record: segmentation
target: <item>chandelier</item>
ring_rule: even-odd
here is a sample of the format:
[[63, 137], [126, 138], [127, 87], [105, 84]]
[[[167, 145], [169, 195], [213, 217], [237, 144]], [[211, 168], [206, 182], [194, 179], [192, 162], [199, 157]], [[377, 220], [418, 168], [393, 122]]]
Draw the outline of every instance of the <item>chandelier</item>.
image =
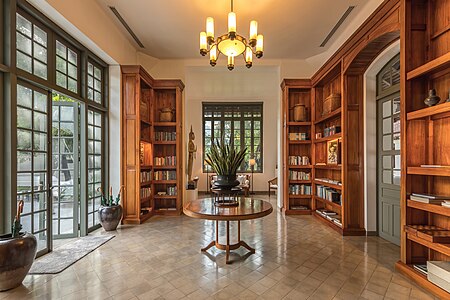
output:
[[233, 0], [231, 0], [231, 11], [228, 15], [228, 33], [222, 35], [215, 39], [214, 34], [214, 20], [211, 16], [206, 19], [206, 32], [200, 32], [200, 53], [203, 57], [209, 53], [210, 59], [210, 65], [214, 67], [220, 54], [221, 53], [228, 57], [228, 61], [227, 66], [230, 71], [234, 69], [235, 56], [243, 55], [247, 68], [251, 68], [253, 53], [259, 60], [263, 55], [263, 35], [257, 33], [257, 22], [253, 20], [250, 23], [250, 35], [248, 40], [236, 32], [236, 15], [233, 11]]

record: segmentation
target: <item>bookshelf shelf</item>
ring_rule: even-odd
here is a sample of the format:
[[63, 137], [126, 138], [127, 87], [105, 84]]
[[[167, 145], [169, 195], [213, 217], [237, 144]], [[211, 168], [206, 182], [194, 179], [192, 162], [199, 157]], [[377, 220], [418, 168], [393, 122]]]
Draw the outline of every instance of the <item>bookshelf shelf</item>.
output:
[[407, 238], [410, 240], [422, 245], [426, 247], [434, 250], [446, 255], [446, 256], [450, 256], [450, 244], [434, 243], [430, 242], [411, 234], [407, 233]]
[[296, 199], [308, 199], [312, 198], [312, 195], [299, 195], [289, 194], [289, 198]]
[[314, 140], [314, 143], [321, 143], [341, 138], [341, 133], [339, 133], [329, 136], [317, 139]]
[[337, 118], [341, 116], [341, 108], [339, 108], [326, 115], [321, 117], [313, 123], [317, 125], [318, 124], [329, 120], [333, 118]]
[[313, 124], [310, 122], [287, 122], [287, 125], [292, 126], [310, 126]]
[[153, 168], [156, 170], [160, 170], [171, 169], [175, 169], [178, 167], [174, 166], [154, 166]]
[[442, 205], [435, 204], [423, 203], [416, 201], [411, 200], [407, 199], [407, 205], [408, 207], [417, 209], [429, 212], [434, 213], [445, 216], [450, 217], [450, 208], [443, 207]]
[[154, 126], [157, 127], [175, 127], [177, 126], [177, 122], [154, 122]]
[[314, 166], [310, 165], [289, 165], [288, 168], [291, 169], [310, 169]]
[[338, 185], [326, 182], [319, 180], [315, 179], [317, 180], [314, 180], [314, 183], [317, 185], [321, 185], [325, 186], [338, 190], [342, 190], [342, 186], [340, 185]]
[[177, 182], [177, 180], [155, 180], [154, 179], [153, 184], [176, 184]]
[[311, 144], [311, 140], [289, 140], [289, 144]]
[[311, 182], [311, 180], [290, 180], [288, 181], [292, 184], [310, 184]]
[[152, 184], [152, 182], [150, 181], [146, 181], [148, 182], [142, 182], [141, 181], [140, 186], [148, 186]]
[[316, 169], [333, 170], [341, 170], [342, 166], [340, 165], [316, 165], [314, 166]]
[[434, 168], [426, 167], [408, 167], [407, 170], [407, 174], [410, 175], [415, 175], [436, 176], [443, 176], [447, 177], [450, 176], [450, 167], [446, 166], [444, 167], [438, 167]]
[[[427, 118], [432, 117], [437, 118], [440, 114], [444, 114], [450, 112], [450, 102], [446, 102], [446, 103], [436, 105], [436, 106], [429, 107], [421, 109], [407, 113], [407, 119], [408, 121]], [[446, 115], [442, 115], [442, 117], [449, 117]]]
[[338, 204], [328, 200], [322, 198], [317, 196], [314, 196], [314, 199], [321, 202], [325, 204], [327, 204], [335, 208], [340, 210], [341, 209], [341, 205]]
[[177, 143], [177, 141], [154, 141], [153, 144], [156, 145], [176, 145]]
[[176, 199], [177, 197], [177, 195], [154, 195], [154, 199], [162, 200], [167, 199]]
[[447, 52], [447, 53], [432, 60], [414, 69], [407, 73], [407, 80], [409, 80], [422, 76], [430, 74], [428, 73], [439, 71], [437, 70], [448, 68], [450, 65], [450, 52]]
[[309, 215], [313, 212], [310, 209], [304, 210], [292, 208], [289, 209], [289, 210], [284, 213], [287, 215]]

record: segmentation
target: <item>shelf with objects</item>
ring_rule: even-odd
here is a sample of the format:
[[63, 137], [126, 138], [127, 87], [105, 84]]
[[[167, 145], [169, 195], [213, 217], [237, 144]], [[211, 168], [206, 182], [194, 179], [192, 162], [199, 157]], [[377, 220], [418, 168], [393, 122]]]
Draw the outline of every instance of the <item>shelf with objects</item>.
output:
[[442, 299], [450, 299], [449, 271], [450, 267], [450, 159], [448, 150], [450, 146], [450, 46], [448, 42], [450, 38], [450, 21], [443, 11], [450, 12], [450, 1], [424, 1], [405, 1], [403, 7], [405, 15], [402, 26], [405, 33], [401, 55], [402, 76], [401, 119], [403, 123], [401, 135], [402, 144], [401, 151], [402, 168], [401, 195], [401, 260], [395, 265], [399, 270]]
[[134, 224], [142, 223], [155, 214], [171, 215], [181, 213], [181, 196], [176, 192], [181, 186], [181, 152], [182, 146], [181, 123], [181, 96], [184, 86], [180, 80], [154, 80], [141, 66], [122, 66], [122, 108], [123, 106], [122, 121], [123, 126], [121, 144], [121, 162], [122, 184], [126, 187], [123, 200], [124, 212], [123, 223]]

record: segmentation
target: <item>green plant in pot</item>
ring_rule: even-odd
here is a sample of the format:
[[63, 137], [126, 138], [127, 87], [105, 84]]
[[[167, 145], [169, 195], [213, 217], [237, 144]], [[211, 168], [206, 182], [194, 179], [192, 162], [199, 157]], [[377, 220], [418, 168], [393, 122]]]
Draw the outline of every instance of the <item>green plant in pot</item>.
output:
[[120, 200], [121, 193], [124, 187], [125, 186], [121, 186], [117, 195], [114, 200], [112, 187], [110, 187], [109, 194], [104, 194], [101, 188], [96, 189], [102, 194], [101, 201], [101, 205], [98, 212], [100, 224], [101, 224], [105, 231], [112, 231], [116, 229], [122, 217], [123, 210], [121, 205], [119, 204]]
[[223, 189], [230, 189], [238, 185], [239, 185], [236, 174], [244, 159], [248, 148], [244, 148], [238, 151], [234, 146], [234, 143], [228, 144], [226, 143], [223, 137], [219, 140], [213, 141], [212, 145], [208, 153], [206, 153], [206, 158], [205, 160], [211, 167], [217, 175], [217, 180], [214, 184]]
[[20, 216], [23, 210], [24, 203], [22, 199], [18, 204], [17, 212], [12, 225], [12, 234], [0, 235], [0, 291], [5, 291], [19, 286], [20, 285], [30, 269], [35, 259], [37, 248], [37, 244], [36, 237], [32, 234], [25, 232], [21, 232], [22, 228], [20, 220]]

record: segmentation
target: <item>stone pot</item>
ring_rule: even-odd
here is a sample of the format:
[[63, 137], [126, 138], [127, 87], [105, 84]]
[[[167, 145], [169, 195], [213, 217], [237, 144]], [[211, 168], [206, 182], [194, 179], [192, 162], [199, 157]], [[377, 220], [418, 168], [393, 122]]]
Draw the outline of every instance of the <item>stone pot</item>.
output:
[[239, 185], [239, 181], [235, 178], [237, 178], [236, 174], [232, 175], [217, 175], [217, 179], [214, 184], [215, 185], [220, 188], [225, 189], [231, 189], [236, 186]]
[[435, 105], [439, 103], [441, 99], [439, 98], [441, 97], [437, 96], [436, 91], [435, 89], [431, 89], [430, 91], [429, 89], [429, 95], [424, 101], [425, 104], [430, 107]]
[[100, 223], [106, 232], [107, 231], [115, 231], [122, 217], [122, 206], [120, 205], [115, 205], [113, 206], [101, 206], [98, 211], [99, 219]]
[[20, 236], [16, 238], [12, 238], [12, 234], [0, 235], [0, 291], [4, 291], [18, 287], [28, 273], [35, 259], [37, 248], [37, 241], [34, 235], [27, 233], [20, 233]]

